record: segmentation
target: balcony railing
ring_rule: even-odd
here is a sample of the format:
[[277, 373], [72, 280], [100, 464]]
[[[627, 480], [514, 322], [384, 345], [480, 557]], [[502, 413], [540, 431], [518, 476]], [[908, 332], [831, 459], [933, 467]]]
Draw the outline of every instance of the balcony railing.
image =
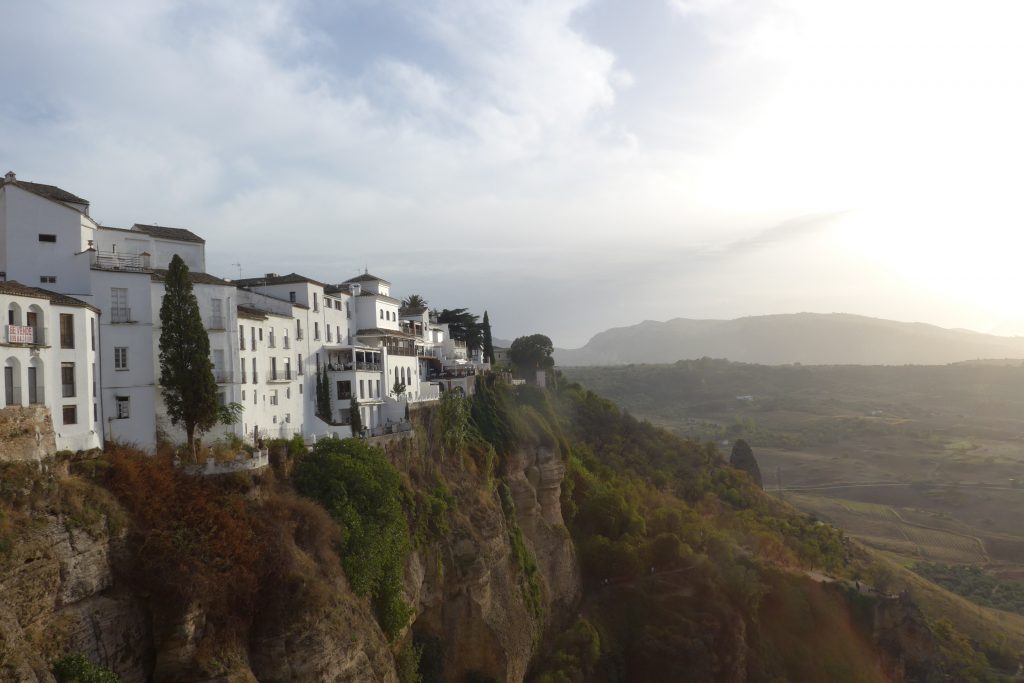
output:
[[247, 383], [247, 374], [244, 370], [241, 374], [241, 383], [243, 384]]
[[304, 339], [304, 331], [300, 328], [298, 328], [296, 334], [296, 340], [300, 340]]
[[107, 252], [93, 251], [91, 258], [91, 268], [105, 270], [138, 271], [147, 271], [151, 269], [150, 258], [148, 254], [126, 254], [115, 252]]
[[216, 383], [228, 383], [232, 381], [230, 375], [231, 374], [227, 369], [214, 368], [213, 373]]
[[289, 381], [293, 378], [290, 369], [279, 372], [273, 370], [269, 373], [269, 377], [268, 381], [273, 382], [278, 382]]
[[7, 344], [18, 344], [42, 346], [47, 346], [48, 332], [47, 328], [29, 326], [11, 325], [7, 325], [5, 339]]
[[215, 316], [211, 317], [208, 329], [215, 330], [221, 330], [225, 329], [225, 320], [223, 316]]
[[289, 337], [285, 336], [282, 341], [282, 348], [285, 349], [289, 349], [291, 348], [290, 341]]
[[133, 318], [132, 319], [131, 309], [127, 307], [118, 307], [110, 309], [110, 319], [111, 323], [125, 323], [132, 322]]
[[254, 371], [253, 374], [252, 384], [258, 384], [259, 380], [258, 379], [258, 371]]
[[276, 340], [275, 335], [271, 334], [269, 335], [268, 336], [268, 348], [276, 348]]
[[383, 370], [383, 365], [378, 363], [360, 362], [355, 362], [356, 370], [374, 371], [378, 371], [378, 372]]
[[45, 403], [45, 390], [43, 385], [41, 384], [35, 387], [35, 392], [30, 385], [29, 389], [29, 405], [39, 405]]

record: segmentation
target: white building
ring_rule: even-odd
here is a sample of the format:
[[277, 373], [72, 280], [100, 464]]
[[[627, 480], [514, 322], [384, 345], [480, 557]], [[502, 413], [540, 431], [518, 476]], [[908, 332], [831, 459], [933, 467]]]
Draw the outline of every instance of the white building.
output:
[[[0, 183], [0, 279], [41, 285], [49, 295], [18, 294], [41, 302], [33, 313], [42, 317], [61, 307], [74, 309], [74, 325], [91, 325], [94, 359], [63, 357], [86, 349], [59, 349], [55, 357], [46, 345], [28, 344], [25, 349], [38, 348], [36, 367], [19, 346], [10, 356], [12, 398], [28, 381], [28, 368], [59, 368], [61, 363], [74, 363], [81, 382], [97, 388], [94, 405], [75, 405], [92, 418], [68, 424], [66, 446], [115, 440], [153, 449], [160, 433], [177, 442], [185, 437], [166, 417], [159, 391], [159, 316], [167, 268], [175, 253], [188, 265], [196, 298], [210, 338], [211, 356], [222, 402], [239, 404], [244, 409], [237, 425], [216, 427], [205, 439], [231, 434], [251, 440], [293, 436], [351, 435], [352, 399], [358, 400], [361, 421], [371, 434], [387, 431], [404, 421], [411, 404], [438, 399], [440, 389], [472, 391], [472, 375], [483, 367], [425, 310], [400, 312], [400, 301], [391, 295], [391, 283], [366, 272], [333, 286], [294, 273], [231, 281], [206, 273], [205, 240], [187, 229], [141, 224], [125, 229], [98, 225], [89, 215], [89, 202], [57, 187], [22, 181], [9, 172]], [[318, 416], [316, 386], [321, 370], [330, 387], [329, 415]], [[57, 396], [58, 385], [44, 386], [46, 400]], [[56, 416], [66, 407], [54, 402], [50, 412]], [[92, 430], [92, 441], [82, 435]]]
[[98, 397], [97, 310], [79, 299], [12, 281], [0, 282], [0, 308], [7, 313], [0, 347], [0, 357], [3, 363], [3, 407], [41, 405], [49, 408], [58, 450], [86, 450], [102, 446], [100, 403]]

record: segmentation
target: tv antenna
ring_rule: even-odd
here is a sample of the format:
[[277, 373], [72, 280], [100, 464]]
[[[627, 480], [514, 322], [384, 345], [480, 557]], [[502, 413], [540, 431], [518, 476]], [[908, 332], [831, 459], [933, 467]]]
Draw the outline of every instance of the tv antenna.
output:
[[235, 262], [230, 265], [234, 266], [238, 268], [238, 280], [242, 279], [242, 267], [240, 263], [239, 262]]

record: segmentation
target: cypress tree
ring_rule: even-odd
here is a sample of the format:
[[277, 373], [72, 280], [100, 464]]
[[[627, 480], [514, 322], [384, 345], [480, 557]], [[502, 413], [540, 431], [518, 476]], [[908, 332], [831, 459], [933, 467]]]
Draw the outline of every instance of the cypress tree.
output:
[[182, 424], [186, 433], [188, 449], [194, 454], [194, 442], [196, 435], [206, 432], [216, 424], [219, 414], [216, 382], [213, 374], [209, 338], [202, 319], [187, 265], [176, 253], [171, 261], [165, 283], [165, 293], [160, 311], [161, 329], [159, 343], [160, 384], [167, 412], [173, 425]]
[[355, 393], [353, 393], [350, 403], [350, 415], [351, 429], [353, 437], [358, 437], [363, 428], [359, 405]]
[[484, 361], [494, 363], [494, 351], [492, 339], [491, 329], [488, 312], [485, 310], [482, 323], [483, 341], [483, 347]]
[[331, 421], [330, 394], [330, 382], [328, 377], [326, 364], [318, 372], [317, 376], [316, 399], [317, 411], [321, 418], [329, 422]]
[[763, 489], [763, 482], [760, 470], [751, 448], [747, 442], [742, 439], [738, 439], [734, 444], [731, 453], [729, 462], [731, 466], [747, 473], [758, 486]]

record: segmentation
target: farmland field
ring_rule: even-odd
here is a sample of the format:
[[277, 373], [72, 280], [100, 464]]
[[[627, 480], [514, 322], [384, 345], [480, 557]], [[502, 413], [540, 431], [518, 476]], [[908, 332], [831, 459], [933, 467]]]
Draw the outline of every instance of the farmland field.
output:
[[733, 441], [742, 437], [752, 445], [767, 491], [810, 513], [845, 529], [849, 534], [908, 567], [926, 561], [951, 566], [971, 566], [996, 579], [1024, 579], [1024, 385], [1024, 368], [1020, 361], [939, 366], [762, 366], [704, 359], [667, 365], [563, 368], [564, 375], [621, 404], [632, 413], [689, 438], [715, 442], [726, 458]]

